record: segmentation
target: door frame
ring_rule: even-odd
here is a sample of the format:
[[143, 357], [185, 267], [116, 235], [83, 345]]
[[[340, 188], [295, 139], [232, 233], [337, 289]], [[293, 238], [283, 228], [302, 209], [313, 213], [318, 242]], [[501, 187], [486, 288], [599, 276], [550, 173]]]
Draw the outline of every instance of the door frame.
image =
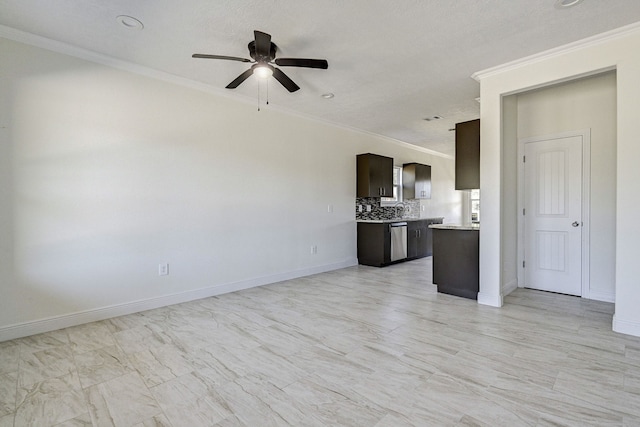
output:
[[525, 144], [577, 136], [582, 137], [582, 211], [581, 262], [581, 297], [590, 300], [590, 189], [591, 161], [590, 157], [591, 139], [591, 128], [533, 137], [518, 139], [517, 168], [517, 255], [517, 275], [518, 287], [524, 287], [524, 262], [525, 258], [524, 241], [525, 230], [523, 210], [525, 203], [525, 188], [524, 181], [525, 175], [523, 158], [525, 150]]

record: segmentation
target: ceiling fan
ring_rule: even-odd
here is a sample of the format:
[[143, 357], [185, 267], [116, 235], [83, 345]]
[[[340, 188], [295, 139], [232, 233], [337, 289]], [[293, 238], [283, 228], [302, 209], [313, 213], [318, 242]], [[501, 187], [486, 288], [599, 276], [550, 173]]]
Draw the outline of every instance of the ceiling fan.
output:
[[278, 68], [274, 67], [273, 64], [283, 67], [296, 67], [328, 69], [328, 62], [323, 59], [291, 58], [275, 58], [277, 47], [271, 40], [271, 35], [260, 31], [254, 30], [254, 40], [248, 44], [249, 53], [252, 59], [228, 56], [204, 54], [193, 54], [192, 58], [218, 59], [254, 63], [251, 67], [226, 86], [229, 89], [235, 89], [248, 78], [253, 74], [265, 78], [272, 76], [286, 88], [290, 92], [295, 92], [301, 88]]

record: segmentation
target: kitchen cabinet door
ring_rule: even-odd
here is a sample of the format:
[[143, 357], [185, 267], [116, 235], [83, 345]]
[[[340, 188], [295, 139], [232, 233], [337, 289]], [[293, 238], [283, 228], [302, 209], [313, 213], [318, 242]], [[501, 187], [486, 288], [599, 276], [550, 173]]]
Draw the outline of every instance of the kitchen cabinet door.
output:
[[425, 220], [413, 221], [408, 222], [408, 258], [414, 259], [432, 256], [433, 250], [433, 231], [429, 228], [429, 224], [442, 223], [442, 219], [423, 219]]
[[419, 238], [420, 223], [423, 221], [409, 221], [407, 227], [407, 258], [410, 259], [418, 258], [420, 251], [420, 236]]
[[431, 199], [431, 166], [417, 163], [408, 163], [403, 165], [403, 199]]
[[480, 119], [470, 121], [456, 124], [456, 133], [455, 138], [456, 142], [455, 149], [455, 189], [459, 190], [480, 189]]
[[357, 223], [357, 248], [358, 264], [380, 267], [391, 262], [391, 256], [390, 252], [391, 244], [391, 238], [388, 224], [380, 223]]
[[357, 197], [393, 197], [393, 159], [388, 157], [369, 153], [357, 155]]
[[418, 221], [418, 257], [426, 257], [431, 255], [431, 246], [432, 248], [431, 239], [431, 233], [429, 227], [428, 229], [429, 220]]

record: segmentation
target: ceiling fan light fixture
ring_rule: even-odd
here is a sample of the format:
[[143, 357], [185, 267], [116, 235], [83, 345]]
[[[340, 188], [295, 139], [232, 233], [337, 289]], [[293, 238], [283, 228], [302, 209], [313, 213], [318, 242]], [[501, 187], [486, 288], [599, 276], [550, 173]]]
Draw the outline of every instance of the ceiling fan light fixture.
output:
[[262, 64], [255, 66], [253, 69], [253, 74], [262, 79], [267, 79], [273, 75], [274, 69], [273, 67], [267, 64]]

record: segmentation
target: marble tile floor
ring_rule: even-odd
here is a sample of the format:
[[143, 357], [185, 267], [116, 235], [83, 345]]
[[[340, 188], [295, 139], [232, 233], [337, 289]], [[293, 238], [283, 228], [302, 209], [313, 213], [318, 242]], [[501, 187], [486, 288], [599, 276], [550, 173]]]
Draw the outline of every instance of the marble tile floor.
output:
[[372, 426], [379, 427], [430, 426], [640, 426], [640, 339], [611, 332], [613, 305], [573, 297], [521, 289], [508, 296], [502, 309], [476, 305], [475, 301], [439, 294], [431, 282], [431, 258], [378, 269], [359, 266], [24, 338], [0, 343], [0, 427], [19, 426]]

